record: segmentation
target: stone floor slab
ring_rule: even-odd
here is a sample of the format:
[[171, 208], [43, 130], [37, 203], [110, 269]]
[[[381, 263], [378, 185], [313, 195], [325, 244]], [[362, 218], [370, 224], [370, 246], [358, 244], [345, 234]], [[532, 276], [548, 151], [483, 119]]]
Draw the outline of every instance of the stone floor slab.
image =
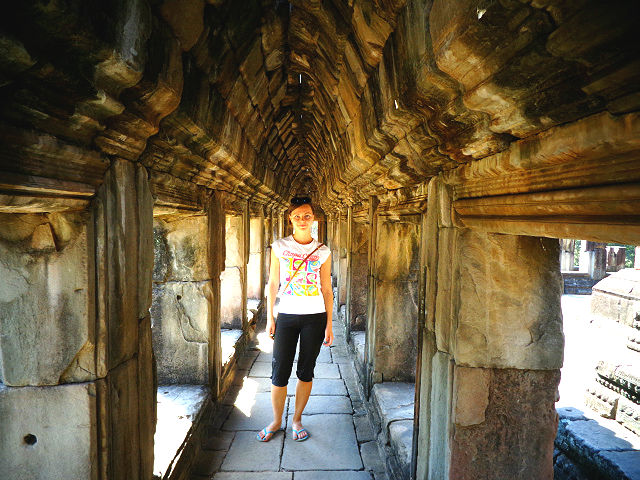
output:
[[206, 431], [205, 437], [202, 443], [202, 448], [205, 450], [223, 450], [225, 451], [229, 449], [235, 433], [231, 431], [222, 431], [209, 426]]
[[226, 451], [202, 451], [195, 460], [195, 461], [192, 467], [192, 472], [198, 475], [206, 475], [210, 477], [217, 471], [218, 471], [226, 454]]
[[[320, 396], [311, 396], [305, 408], [304, 413], [305, 415], [326, 414], [352, 414], [353, 412], [350, 400], [344, 396]], [[293, 408], [294, 404], [291, 400], [291, 407]]]
[[308, 440], [303, 442], [295, 442], [291, 437], [291, 433], [287, 431], [282, 459], [282, 468], [286, 470], [361, 470], [363, 466], [356, 440], [354, 427], [351, 415], [337, 414], [333, 415], [317, 415], [303, 416], [302, 420], [303, 424], [312, 437]]
[[255, 473], [245, 472], [218, 472], [213, 478], [213, 480], [292, 480], [294, 474], [290, 472], [259, 472]]
[[310, 471], [306, 472], [294, 472], [294, 480], [372, 480], [372, 477], [370, 473], [365, 471]]
[[[347, 391], [343, 381], [340, 379], [323, 379], [314, 379], [311, 394], [311, 396], [326, 395], [341, 396], [347, 396]], [[295, 393], [296, 383], [297, 379], [293, 378], [288, 382], [288, 395], [292, 397]]]
[[[266, 426], [273, 420], [273, 413], [271, 404], [270, 393], [255, 393], [255, 395], [247, 395], [247, 398], [240, 397], [229, 416], [222, 426], [222, 430], [227, 431], [251, 430], [256, 432]], [[283, 415], [283, 427], [286, 427], [286, 416]]]
[[[249, 472], [278, 472], [280, 463], [280, 454], [282, 447], [284, 436], [284, 432], [277, 432], [270, 442], [258, 442], [256, 439], [256, 432], [250, 431], [242, 431], [237, 433], [231, 447], [224, 460], [221, 467], [221, 471]], [[242, 476], [236, 478], [248, 478]], [[216, 478], [220, 478], [216, 474]]]

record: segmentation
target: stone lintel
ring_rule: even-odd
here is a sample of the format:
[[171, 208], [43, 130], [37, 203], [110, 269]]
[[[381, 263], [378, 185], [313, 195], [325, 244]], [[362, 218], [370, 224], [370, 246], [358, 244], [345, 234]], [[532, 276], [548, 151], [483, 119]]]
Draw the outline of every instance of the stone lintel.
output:
[[640, 183], [630, 183], [622, 185], [594, 187], [476, 198], [459, 199], [453, 203], [458, 226], [501, 233], [544, 236], [563, 238], [582, 238], [595, 241], [612, 241], [635, 244], [640, 237]]

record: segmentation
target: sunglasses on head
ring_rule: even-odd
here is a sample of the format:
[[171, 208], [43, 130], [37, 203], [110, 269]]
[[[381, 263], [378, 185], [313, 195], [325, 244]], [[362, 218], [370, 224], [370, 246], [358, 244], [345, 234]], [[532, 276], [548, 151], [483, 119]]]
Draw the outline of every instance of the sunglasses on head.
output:
[[311, 198], [307, 196], [302, 196], [304, 197], [296, 197], [292, 198], [291, 203], [293, 205], [298, 206], [311, 203]]

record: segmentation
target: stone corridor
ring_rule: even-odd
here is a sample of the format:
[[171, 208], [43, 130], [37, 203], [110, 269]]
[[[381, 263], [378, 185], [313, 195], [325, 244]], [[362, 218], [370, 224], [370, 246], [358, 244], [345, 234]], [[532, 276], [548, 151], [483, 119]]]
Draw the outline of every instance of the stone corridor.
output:
[[[0, 478], [6, 480], [187, 480], [192, 476], [224, 478], [328, 478], [328, 470], [380, 477], [382, 461], [391, 480], [552, 480], [560, 457], [569, 468], [586, 460], [568, 439], [562, 456], [555, 451], [557, 434], [571, 430], [555, 408], [565, 352], [562, 306], [566, 269], [579, 256], [580, 271], [571, 272], [574, 290], [593, 290], [602, 307], [626, 304], [611, 320], [630, 338], [621, 347], [630, 358], [640, 355], [640, 296], [633, 296], [636, 269], [625, 267], [604, 279], [609, 256], [622, 268], [622, 248], [640, 246], [640, 3], [636, 1], [462, 0], [27, 0], [12, 3], [0, 15]], [[312, 198], [318, 239], [330, 248], [338, 342], [323, 354], [307, 421], [313, 439], [298, 445], [281, 434], [266, 445], [252, 439], [268, 415], [268, 355], [255, 336], [265, 311], [264, 293], [273, 242], [292, 233], [287, 211], [292, 196]], [[597, 366], [589, 401], [631, 435], [640, 434], [640, 373], [619, 363]]]

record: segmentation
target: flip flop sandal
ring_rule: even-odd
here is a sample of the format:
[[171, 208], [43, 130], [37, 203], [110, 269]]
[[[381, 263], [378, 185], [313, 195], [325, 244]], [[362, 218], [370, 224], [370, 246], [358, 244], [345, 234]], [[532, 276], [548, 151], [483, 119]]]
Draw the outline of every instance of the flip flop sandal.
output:
[[[265, 426], [262, 431], [264, 436], [260, 437], [259, 433], [261, 432], [256, 433], [256, 439], [261, 442], [266, 442], [270, 441], [278, 430], [274, 431], [268, 431]], [[271, 436], [267, 438], [268, 435], [272, 435]]]
[[[309, 432], [304, 428], [297, 430], [292, 428], [292, 431], [295, 433], [297, 438], [294, 439], [294, 441], [299, 442], [306, 441], [310, 436]], [[299, 434], [303, 432], [307, 433], [306, 434], [304, 437], [300, 438], [299, 435]]]

